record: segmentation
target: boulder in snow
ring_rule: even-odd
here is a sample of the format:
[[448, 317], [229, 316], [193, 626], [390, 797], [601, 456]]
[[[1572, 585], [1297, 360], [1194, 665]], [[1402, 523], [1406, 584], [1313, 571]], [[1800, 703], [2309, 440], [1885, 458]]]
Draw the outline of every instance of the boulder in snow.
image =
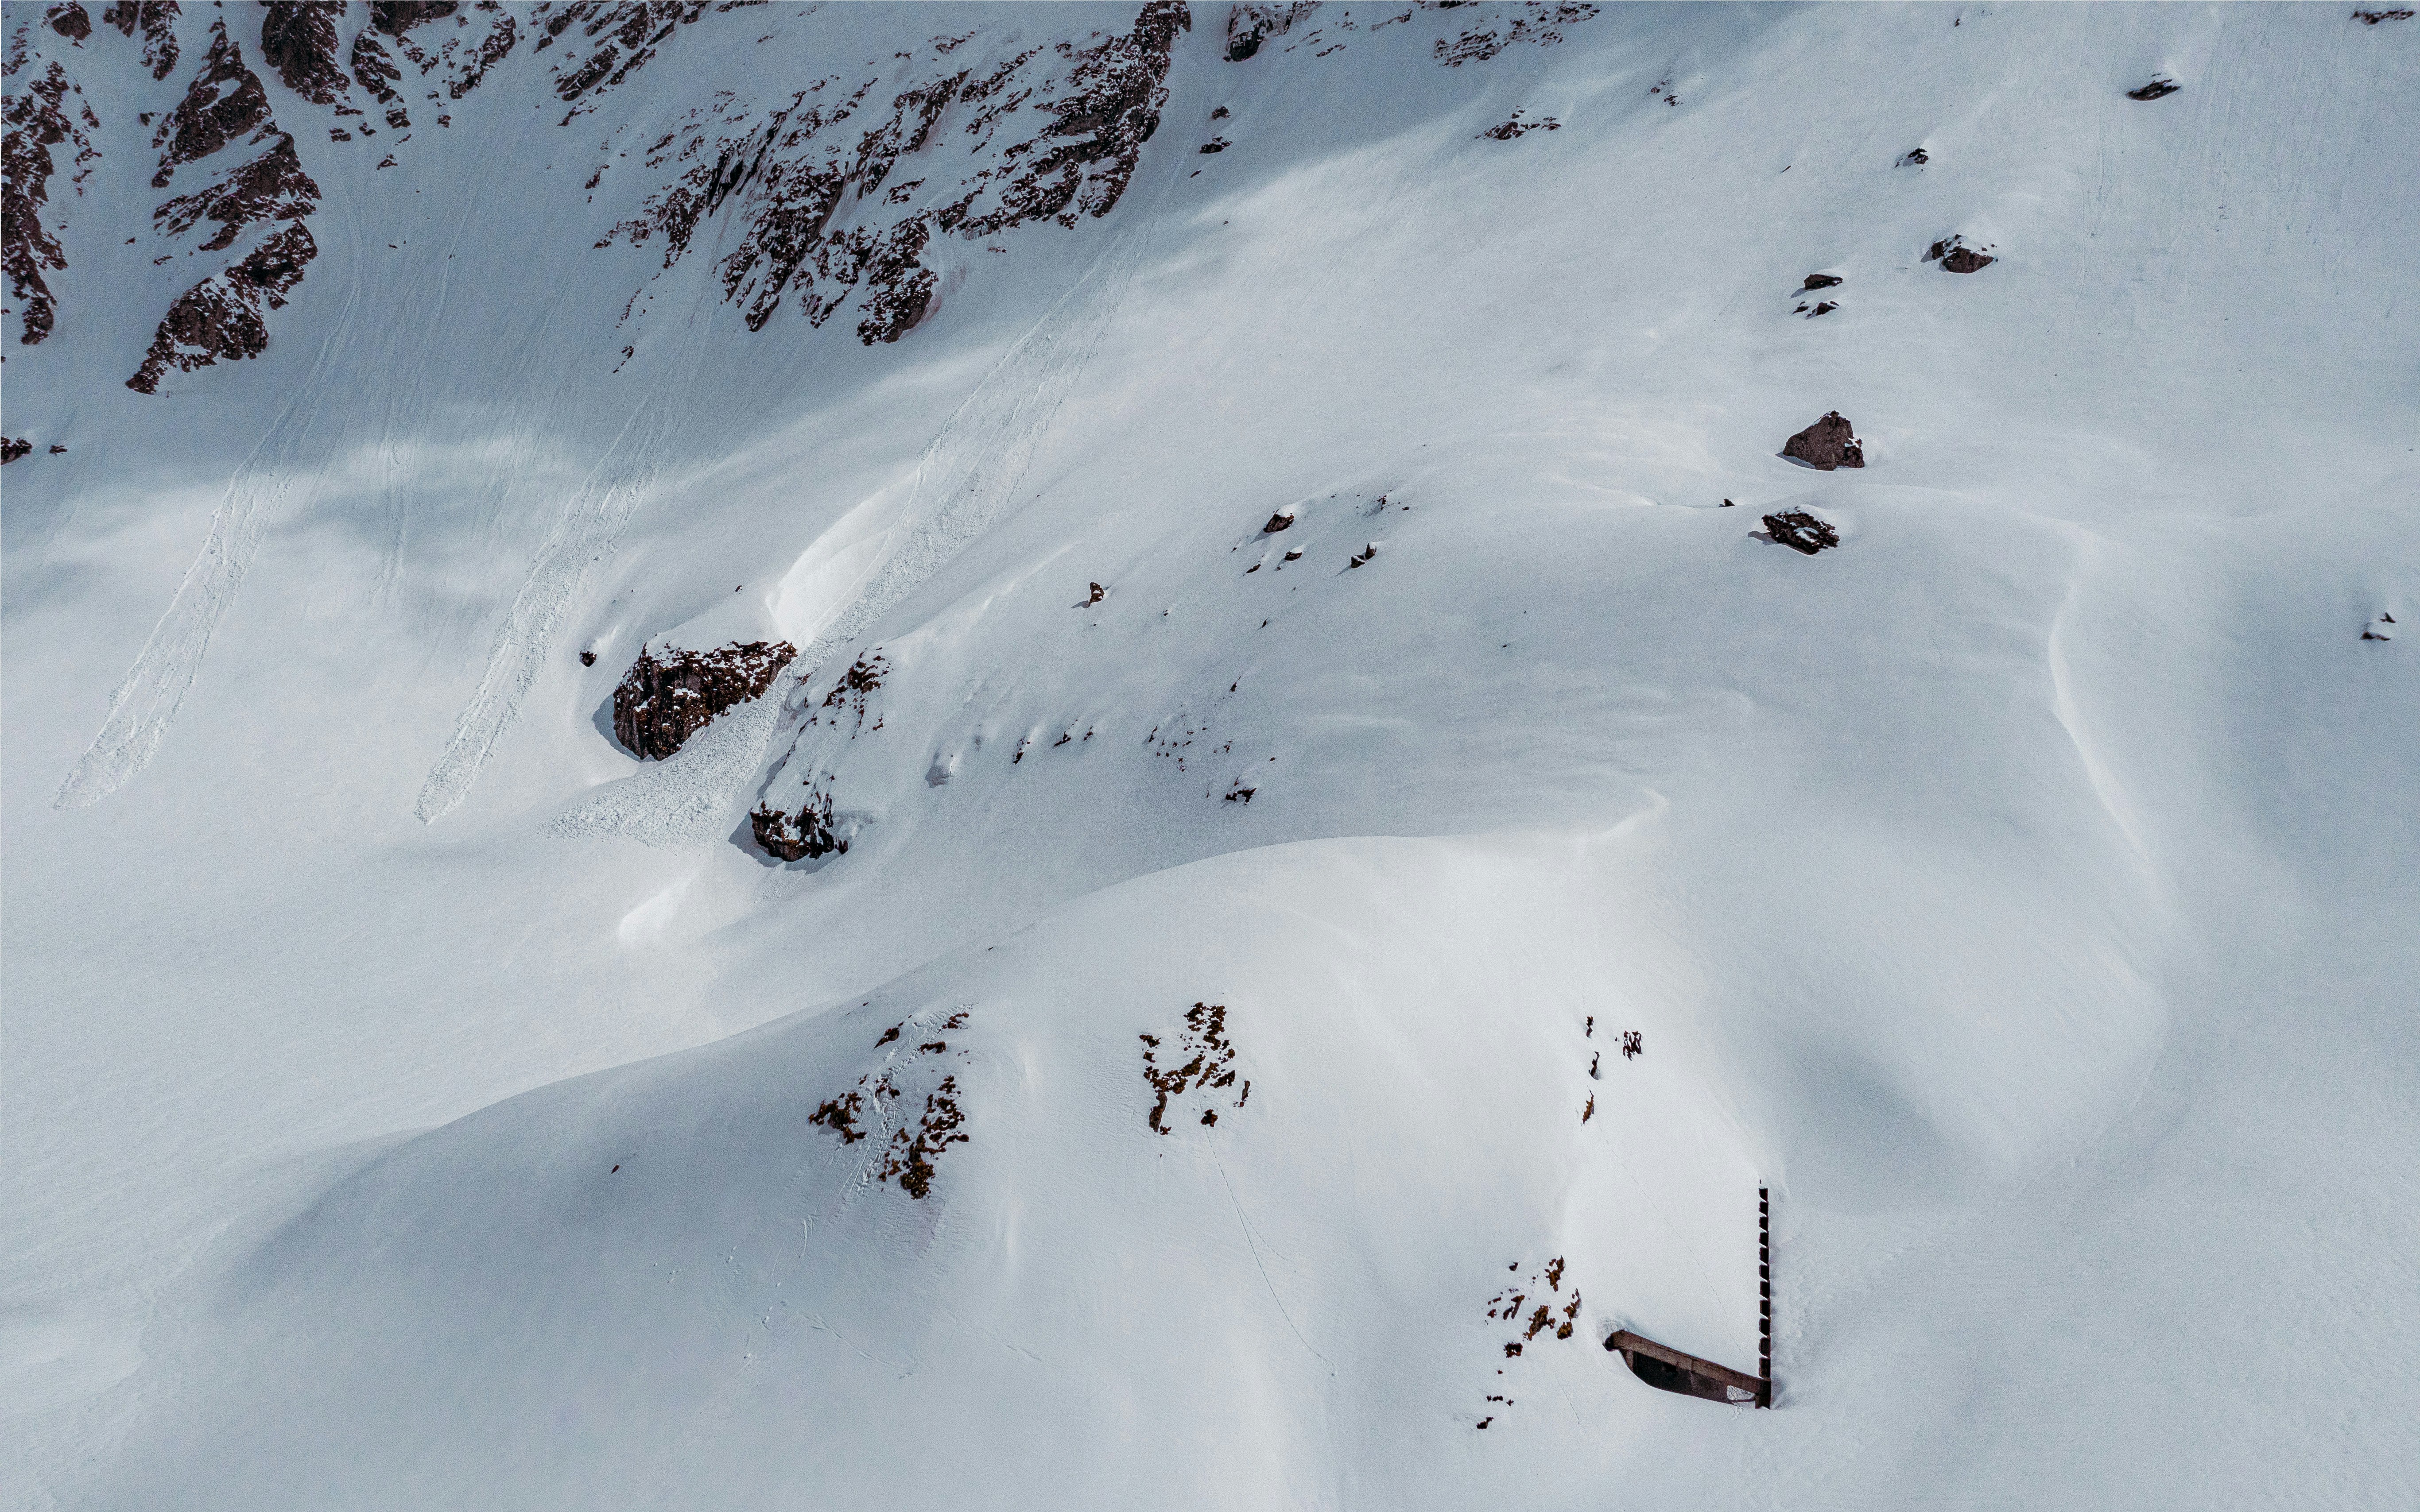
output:
[[[1762, 520], [1773, 540], [1810, 556], [1839, 544], [1838, 532], [1832, 525], [1803, 510], [1765, 515]], [[1631, 1057], [1637, 1053], [1630, 1038], [1625, 1036], [1624, 1054]]]
[[1781, 454], [1784, 457], [1794, 458], [1823, 471], [1844, 467], [1860, 470], [1864, 465], [1861, 445], [1854, 436], [1852, 423], [1834, 410], [1788, 440]]
[[763, 694], [797, 653], [788, 641], [733, 643], [707, 652], [668, 649], [660, 658], [644, 647], [613, 694], [615, 737], [642, 759], [667, 759], [691, 736], [723, 711]]

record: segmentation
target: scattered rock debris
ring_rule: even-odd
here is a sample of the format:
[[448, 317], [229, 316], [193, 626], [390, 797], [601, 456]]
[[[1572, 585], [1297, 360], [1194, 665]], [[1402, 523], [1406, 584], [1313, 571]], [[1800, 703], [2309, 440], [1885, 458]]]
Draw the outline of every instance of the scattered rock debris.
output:
[[[854, 1088], [824, 1102], [808, 1117], [808, 1123], [831, 1129], [845, 1147], [876, 1134], [890, 1121], [892, 1105], [900, 1106], [900, 1120], [892, 1128], [879, 1162], [868, 1165], [868, 1174], [874, 1180], [892, 1180], [914, 1199], [928, 1197], [940, 1157], [951, 1144], [969, 1142], [955, 1075], [945, 1072], [923, 1093], [922, 1109], [909, 1118], [905, 1109], [913, 1103], [912, 1088], [931, 1075], [931, 1059], [950, 1053], [947, 1041], [938, 1039], [918, 1044], [913, 1051], [892, 1052], [882, 1071], [862, 1074]], [[970, 1011], [960, 1010], [939, 1026], [946, 1032], [962, 1028], [970, 1017]], [[907, 1022], [887, 1030], [876, 1048], [896, 1041]], [[860, 1120], [871, 1121], [876, 1128], [864, 1128]]]
[[1931, 243], [1922, 261], [1939, 261], [1945, 270], [1956, 273], [1972, 273], [1997, 261], [1996, 257], [1989, 253], [1970, 247], [1964, 243], [1962, 237], [1954, 235]]
[[[1158, 1094], [1146, 1121], [1161, 1136], [1172, 1132], [1167, 1120], [1172, 1101], [1191, 1090], [1202, 1103], [1197, 1121], [1202, 1126], [1216, 1126], [1218, 1111], [1209, 1103], [1224, 1101], [1227, 1089], [1236, 1086], [1235, 1048], [1225, 1033], [1226, 1007], [1197, 1002], [1184, 1015], [1185, 1026], [1174, 1034], [1175, 1044], [1167, 1050], [1171, 1059], [1186, 1057], [1171, 1071], [1162, 1069], [1157, 1058], [1165, 1044], [1161, 1037], [1141, 1033], [1144, 1081]], [[1247, 1103], [1251, 1083], [1247, 1078], [1235, 1093], [1232, 1108], [1239, 1111]]]
[[[762, 695], [797, 654], [790, 642], [733, 642], [706, 652], [668, 648], [660, 658], [644, 647], [615, 690], [613, 723], [616, 738], [641, 759], [665, 760], [676, 752], [690, 736], [725, 710]], [[593, 653], [583, 664], [593, 664]]]
[[1788, 440], [1780, 455], [1789, 458], [1794, 458], [1821, 471], [1831, 471], [1840, 468], [1863, 469], [1864, 463], [1861, 444], [1854, 436], [1852, 424], [1836, 409]]
[[1641, 1031], [1632, 1030], [1622, 1032], [1621, 1042], [1621, 1051], [1625, 1059], [1634, 1058], [1643, 1053], [1643, 1037]]
[[1531, 121], [1522, 120], [1524, 111], [1515, 110], [1507, 121], [1478, 133], [1481, 138], [1501, 141], [1513, 140], [1530, 131], [1552, 131], [1560, 130], [1560, 123], [1550, 116]]
[[[1763, 522], [1772, 540], [1810, 556], [1840, 543], [1835, 527], [1807, 512], [1800, 510], [1763, 516]], [[1624, 1047], [1625, 1057], [1637, 1054], [1626, 1038]]]
[[1588, 3], [1543, 3], [1512, 8], [1521, 12], [1507, 23], [1501, 15], [1486, 24], [1466, 32], [1450, 44], [1441, 39], [1434, 44], [1433, 56], [1441, 66], [1451, 67], [1491, 59], [1514, 45], [1526, 42], [1541, 47], [1552, 47], [1565, 39], [1560, 27], [1586, 22], [1600, 13], [1599, 6]]
[[[1560, 1293], [1566, 1264], [1559, 1255], [1525, 1280], [1506, 1288], [1488, 1302], [1486, 1316], [1519, 1330], [1519, 1336], [1502, 1341], [1502, 1356], [1507, 1359], [1520, 1358], [1542, 1333], [1551, 1341], [1570, 1340], [1576, 1331], [1576, 1318], [1583, 1302], [1575, 1286], [1566, 1301]], [[1486, 1401], [1506, 1408], [1515, 1399], [1507, 1395], [1487, 1395]], [[1481, 1419], [1477, 1427], [1484, 1428], [1497, 1413]], [[1507, 1269], [1517, 1273], [1521, 1266], [1515, 1260]]]
[[2139, 101], [2155, 100], [2179, 92], [2181, 86], [2164, 75], [2155, 75], [2150, 81], [2136, 88], [2127, 92], [2128, 98]]

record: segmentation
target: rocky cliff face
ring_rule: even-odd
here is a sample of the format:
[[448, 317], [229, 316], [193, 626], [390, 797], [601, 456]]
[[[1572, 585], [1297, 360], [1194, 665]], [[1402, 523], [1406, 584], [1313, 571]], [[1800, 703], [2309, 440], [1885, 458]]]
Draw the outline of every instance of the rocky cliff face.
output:
[[704, 652], [668, 648], [660, 657], [644, 648], [615, 690], [613, 726], [620, 743], [642, 758], [660, 760], [671, 757], [699, 730], [726, 710], [765, 693], [797, 652], [788, 642], [734, 643]]

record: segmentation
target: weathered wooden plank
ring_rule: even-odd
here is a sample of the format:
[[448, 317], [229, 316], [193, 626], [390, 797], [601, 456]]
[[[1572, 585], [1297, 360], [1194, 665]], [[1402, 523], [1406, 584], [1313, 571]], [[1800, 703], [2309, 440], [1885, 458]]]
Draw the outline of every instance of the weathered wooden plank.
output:
[[1606, 1338], [1606, 1350], [1646, 1356], [1721, 1385], [1734, 1387], [1752, 1394], [1761, 1402], [1766, 1385], [1760, 1378], [1691, 1355], [1623, 1329]]

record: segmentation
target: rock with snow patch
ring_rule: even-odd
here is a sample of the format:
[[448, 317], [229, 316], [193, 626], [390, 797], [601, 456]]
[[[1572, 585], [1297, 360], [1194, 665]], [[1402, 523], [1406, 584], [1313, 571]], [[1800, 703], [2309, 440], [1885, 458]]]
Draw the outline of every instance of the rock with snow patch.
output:
[[640, 758], [664, 760], [675, 753], [690, 737], [724, 711], [763, 694], [797, 653], [787, 641], [731, 643], [706, 652], [668, 648], [660, 658], [644, 647], [615, 690], [613, 722], [616, 738]]
[[1836, 409], [1788, 440], [1781, 454], [1784, 457], [1796, 459], [1823, 471], [1841, 468], [1862, 469], [1864, 465], [1861, 444], [1854, 434], [1853, 424]]

